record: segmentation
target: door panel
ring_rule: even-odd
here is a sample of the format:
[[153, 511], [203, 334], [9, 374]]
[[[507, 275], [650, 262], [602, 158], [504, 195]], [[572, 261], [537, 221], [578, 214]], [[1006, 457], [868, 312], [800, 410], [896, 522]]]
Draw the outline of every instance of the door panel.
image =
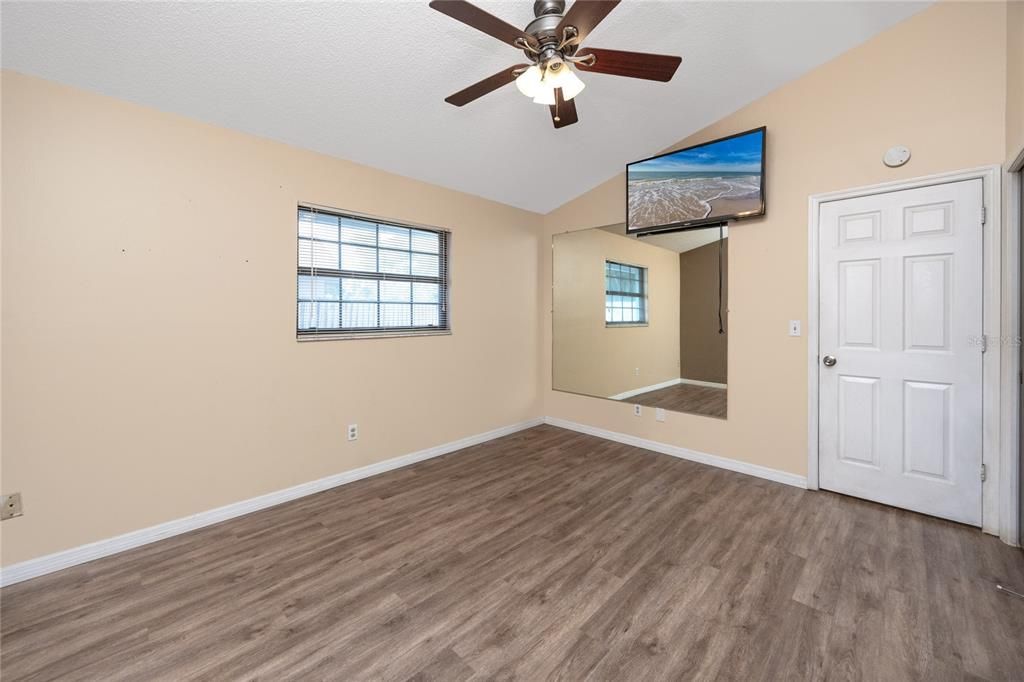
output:
[[819, 228], [820, 355], [837, 357], [835, 367], [819, 366], [819, 457], [820, 487], [971, 524], [981, 524], [982, 358], [978, 340], [982, 335], [982, 180], [972, 180], [821, 204]]
[[845, 348], [855, 347], [877, 349], [879, 344], [878, 336], [880, 308], [880, 260], [875, 260], [839, 262], [839, 315], [842, 322], [839, 327], [839, 346]]
[[839, 378], [839, 457], [843, 462], [865, 465], [877, 469], [879, 464], [878, 447], [879, 407], [879, 379], [872, 377], [841, 376]]
[[949, 351], [950, 324], [952, 316], [950, 278], [953, 257], [950, 253], [904, 258], [905, 287], [905, 350]]
[[952, 430], [950, 415], [953, 387], [948, 384], [913, 381], [904, 381], [904, 444], [903, 453], [905, 473], [926, 476], [949, 483], [954, 481], [950, 459], [950, 434]]

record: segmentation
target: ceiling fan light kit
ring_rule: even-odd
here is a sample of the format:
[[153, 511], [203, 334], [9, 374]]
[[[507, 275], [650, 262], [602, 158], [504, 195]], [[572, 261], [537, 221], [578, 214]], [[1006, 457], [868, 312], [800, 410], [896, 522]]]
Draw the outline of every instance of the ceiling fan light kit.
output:
[[522, 72], [516, 79], [516, 84], [520, 92], [539, 104], [554, 105], [555, 101], [554, 89], [561, 89], [564, 100], [568, 101], [572, 99], [584, 89], [585, 85], [571, 69], [567, 63], [561, 62], [556, 62], [543, 67], [533, 64]]
[[513, 81], [522, 94], [532, 99], [535, 103], [548, 105], [555, 129], [578, 122], [574, 99], [586, 87], [574, 69], [666, 82], [672, 78], [681, 61], [681, 57], [580, 47], [586, 37], [621, 0], [577, 0], [566, 13], [564, 0], [536, 0], [533, 7], [535, 18], [522, 30], [482, 10], [465, 0], [431, 0], [430, 7], [523, 51], [531, 64], [513, 66], [474, 84], [448, 97], [446, 101], [456, 106], [462, 106]]
[[535, 64], [525, 68], [515, 81], [518, 89], [524, 95], [531, 98], [535, 97], [540, 88], [544, 73], [542, 69]]

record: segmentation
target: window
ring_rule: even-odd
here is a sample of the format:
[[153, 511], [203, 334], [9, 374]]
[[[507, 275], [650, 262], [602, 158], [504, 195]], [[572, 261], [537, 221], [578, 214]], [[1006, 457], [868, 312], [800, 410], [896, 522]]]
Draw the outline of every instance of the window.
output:
[[298, 216], [297, 334], [299, 338], [380, 335], [435, 334], [449, 331], [449, 312], [448, 251], [450, 236], [446, 231], [388, 223], [299, 206]]
[[640, 325], [647, 324], [647, 268], [605, 261], [605, 270], [606, 293], [605, 302], [605, 316], [606, 326], [625, 325]]

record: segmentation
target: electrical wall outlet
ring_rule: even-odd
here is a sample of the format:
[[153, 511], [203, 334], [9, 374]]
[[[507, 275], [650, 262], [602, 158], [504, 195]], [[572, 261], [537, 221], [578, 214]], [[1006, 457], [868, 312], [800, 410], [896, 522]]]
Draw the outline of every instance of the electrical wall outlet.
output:
[[638, 417], [642, 415], [642, 406], [639, 404], [635, 404], [634, 407], [634, 415]]
[[23, 515], [21, 493], [12, 493], [12, 494], [0, 496], [0, 520], [5, 520]]
[[348, 441], [354, 441], [358, 439], [358, 424], [350, 424], [347, 428], [347, 437]]
[[634, 375], [637, 376], [641, 375], [640, 374], [640, 368], [638, 367], [636, 367], [634, 371]]
[[655, 418], [657, 422], [664, 422], [666, 417], [665, 416], [665, 410], [662, 408], [655, 408]]

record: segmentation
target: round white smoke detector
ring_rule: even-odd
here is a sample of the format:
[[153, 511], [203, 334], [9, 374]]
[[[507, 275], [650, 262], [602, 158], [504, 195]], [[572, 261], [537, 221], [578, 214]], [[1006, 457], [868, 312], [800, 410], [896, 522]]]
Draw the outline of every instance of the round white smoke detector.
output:
[[911, 158], [911, 153], [908, 147], [899, 145], [890, 148], [884, 153], [883, 161], [886, 166], [895, 168], [904, 165]]

